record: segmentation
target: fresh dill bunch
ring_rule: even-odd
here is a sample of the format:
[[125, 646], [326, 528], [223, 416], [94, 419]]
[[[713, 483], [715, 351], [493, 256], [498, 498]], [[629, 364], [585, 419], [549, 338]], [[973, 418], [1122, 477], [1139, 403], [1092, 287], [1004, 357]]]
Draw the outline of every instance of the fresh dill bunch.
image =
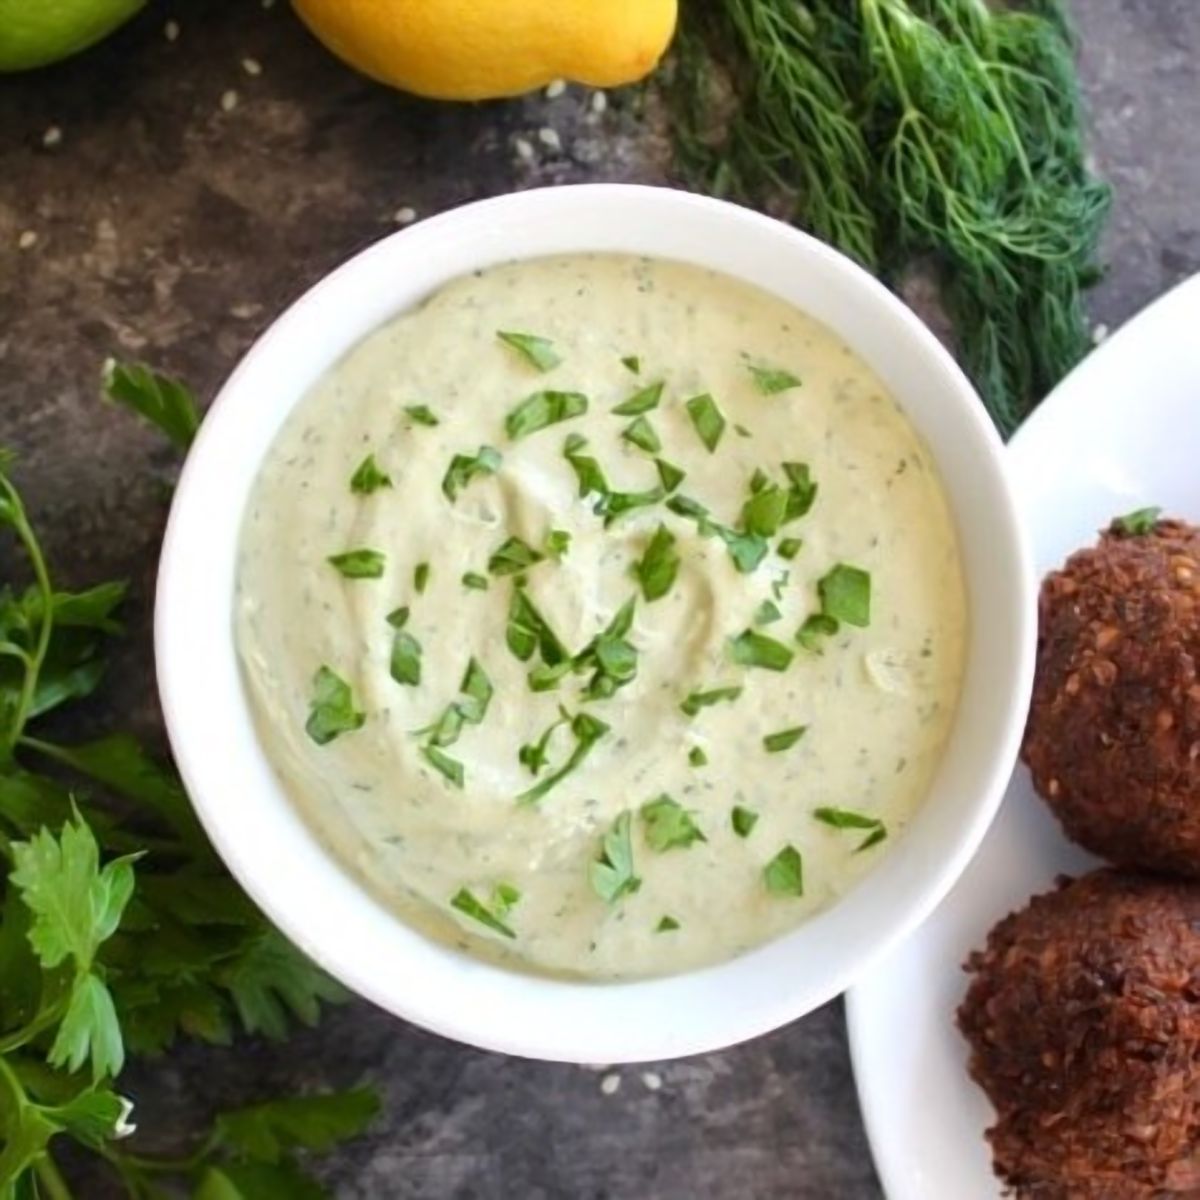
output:
[[981, 0], [717, 0], [721, 15], [692, 20], [689, 35], [731, 72], [738, 98], [722, 137], [696, 137], [701, 55], [691, 48], [692, 103], [677, 114], [688, 149], [683, 161], [712, 183], [716, 164], [736, 198], [765, 204], [782, 191], [791, 197], [790, 217], [895, 282], [917, 263], [934, 265], [963, 360], [1000, 429], [1009, 433], [1028, 409], [1086, 352], [1089, 342], [1080, 291], [1094, 276], [1093, 258], [1109, 204], [1109, 191], [1086, 170], [1078, 87], [1065, 15], [1057, 0], [1034, 0], [1021, 9], [994, 10]]

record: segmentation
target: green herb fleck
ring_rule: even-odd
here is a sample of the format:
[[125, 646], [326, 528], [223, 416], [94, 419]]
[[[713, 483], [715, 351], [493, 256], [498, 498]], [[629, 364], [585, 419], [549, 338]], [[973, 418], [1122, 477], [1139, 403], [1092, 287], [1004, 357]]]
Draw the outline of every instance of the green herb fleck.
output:
[[662, 598], [669, 592], [676, 579], [681, 561], [675, 549], [676, 537], [661, 523], [648, 545], [642, 557], [634, 566], [634, 573], [640, 583], [645, 601], [652, 602]]
[[313, 694], [310, 704], [310, 712], [305, 726], [308, 736], [318, 745], [326, 745], [342, 734], [360, 729], [365, 722], [366, 715], [354, 707], [352, 689], [348, 683], [327, 666], [322, 665], [315, 674], [313, 681]]
[[824, 639], [837, 634], [840, 627], [836, 619], [825, 614], [812, 614], [805, 619], [795, 638], [802, 647], [812, 653], [822, 654]]
[[660, 933], [676, 931], [681, 928], [680, 923], [673, 917], [669, 915], [663, 915], [660, 919], [655, 929], [655, 933]]
[[737, 571], [743, 574], [750, 574], [761, 564], [769, 549], [769, 543], [760, 534], [740, 532], [723, 526], [715, 526], [715, 530], [724, 542]]
[[765, 538], [774, 536], [783, 523], [787, 514], [789, 499], [788, 493], [776, 484], [768, 484], [752, 494], [743, 507], [741, 517], [741, 525], [746, 532], [759, 535]]
[[421, 681], [421, 664], [422, 648], [418, 640], [402, 628], [408, 617], [408, 608], [401, 608], [389, 616], [388, 620], [395, 630], [390, 659], [390, 675], [398, 684], [409, 686], [418, 686]]
[[382, 488], [392, 488], [392, 481], [390, 476], [379, 467], [373, 454], [368, 454], [352, 475], [350, 482], [350, 488], [353, 494], [368, 495]]
[[807, 726], [799, 726], [780, 731], [764, 736], [763, 741], [764, 748], [769, 752], [774, 753], [786, 751], [798, 743], [803, 737], [807, 731]]
[[430, 576], [430, 564], [427, 562], [421, 562], [415, 566], [413, 574], [413, 584], [415, 591], [419, 594], [423, 594], [427, 587]]
[[704, 691], [690, 693], [681, 704], [681, 709], [688, 717], [695, 717], [703, 708], [710, 707], [722, 702], [732, 702], [741, 696], [743, 690], [742, 686], [724, 686]]
[[564, 677], [569, 674], [572, 668], [572, 660], [566, 659], [551, 666], [543, 663], [532, 669], [528, 675], [528, 683], [531, 691], [538, 693], [556, 689]]
[[421, 747], [421, 753], [426, 760], [455, 787], [462, 789], [465, 781], [465, 773], [462, 763], [446, 754], [434, 745], [430, 744]]
[[735, 663], [744, 666], [761, 668], [776, 671], [785, 671], [794, 658], [794, 652], [786, 645], [766, 635], [748, 629], [729, 641], [730, 656]]
[[512, 348], [532, 366], [538, 371], [544, 373], [551, 370], [563, 361], [555, 350], [552, 342], [542, 337], [524, 333], [503, 331], [498, 331], [497, 336], [500, 340]]
[[1139, 509], [1116, 518], [1112, 523], [1112, 531], [1125, 536], [1140, 536], [1152, 533], [1162, 512], [1162, 507], [1153, 506]]
[[512, 535], [490, 555], [487, 566], [490, 573], [500, 576], [517, 574], [542, 561], [544, 556], [518, 537]]
[[641, 367], [640, 357], [635, 355], [622, 357], [620, 361], [627, 370], [636, 375], [640, 373]]
[[726, 420], [711, 395], [706, 393], [691, 398], [686, 402], [685, 407], [691, 419], [698, 436], [710, 453], [715, 452], [726, 425]]
[[588, 398], [581, 393], [549, 390], [531, 394], [505, 417], [505, 431], [510, 440], [519, 440], [558, 423], [585, 415], [588, 409]]
[[856, 849], [854, 853], [859, 853], [879, 844], [887, 838], [886, 825], [882, 819], [850, 810], [833, 807], [820, 807], [813, 812], [815, 819], [835, 829], [867, 831], [867, 836]]
[[789, 844], [779, 851], [775, 856], [764, 868], [763, 877], [768, 892], [776, 895], [803, 896], [803, 867], [801, 854], [795, 847]]
[[686, 473], [681, 469], [662, 459], [656, 459], [655, 464], [662, 487], [668, 493], [674, 491], [683, 481], [686, 477]]
[[484, 670], [475, 658], [471, 657], [460, 685], [460, 692], [465, 698], [456, 702], [456, 706], [461, 713], [464, 720], [472, 724], [479, 724], [483, 721], [494, 693], [494, 688]]
[[517, 803], [524, 805], [535, 804], [559, 783], [580, 766], [592, 749], [610, 730], [610, 726], [587, 713], [578, 713], [572, 718], [570, 728], [576, 743], [572, 753], [562, 766], [533, 787], [517, 796]]
[[646, 840], [651, 849], [660, 853], [675, 848], [685, 849], [698, 841], [703, 842], [708, 840], [689, 812], [668, 795], [664, 794], [641, 806], [640, 813], [643, 823]]
[[788, 502], [784, 523], [789, 523], [806, 515], [813, 506], [820, 487], [812, 478], [809, 466], [805, 463], [785, 462], [781, 465], [788, 482]]
[[753, 436], [750, 430], [740, 423], [735, 423], [733, 427], [736, 434], [741, 437], [747, 439]]
[[439, 418], [425, 405], [412, 405], [405, 406], [404, 410], [413, 423], [428, 427], [436, 427], [439, 423]]
[[500, 453], [490, 446], [483, 445], [475, 456], [457, 455], [453, 457], [442, 482], [442, 491], [451, 502], [455, 502], [461, 490], [477, 478], [494, 475], [499, 470], [502, 460]]
[[610, 490], [605, 476], [596, 459], [591, 456], [578, 453], [587, 445], [586, 439], [573, 433], [566, 441], [564, 447], [564, 454], [576, 475], [579, 487], [578, 494], [581, 499], [595, 494], [603, 500], [608, 496]]
[[871, 585], [869, 573], [859, 568], [844, 564], [838, 564], [819, 580], [818, 587], [823, 615], [856, 627], [866, 627], [870, 624], [871, 602]]
[[759, 819], [759, 814], [742, 806], [734, 806], [731, 812], [731, 824], [734, 834], [741, 838], [749, 838]]
[[523, 589], [515, 586], [507, 615], [506, 642], [511, 652], [522, 662], [528, 661], [537, 651], [547, 666], [556, 666], [570, 657], [566, 649]]
[[748, 368], [759, 392], [764, 395], [774, 395], [801, 386], [801, 380], [793, 374], [786, 370], [748, 364]]
[[614, 407], [611, 411], [614, 415], [627, 416], [638, 416], [653, 410], [659, 405], [664, 388], [664, 382], [656, 382], [637, 391], [628, 399]]
[[782, 613], [777, 604], [770, 600], [764, 600], [757, 609], [754, 616], [754, 624], [759, 625], [765, 625], [777, 622], [782, 618]]
[[518, 752], [518, 761], [536, 777], [547, 764], [550, 741], [557, 730], [570, 722], [570, 714], [560, 706], [560, 717], [548, 727], [536, 742], [522, 745]]
[[631, 832], [631, 813], [626, 811], [618, 816], [610, 830], [605, 834], [598, 859], [590, 865], [590, 881], [595, 892], [607, 903], [614, 903], [623, 896], [636, 892], [641, 887], [641, 881], [634, 873], [634, 865]]
[[385, 555], [376, 550], [365, 548], [358, 548], [327, 557], [327, 561], [343, 576], [350, 579], [379, 579], [384, 573], [386, 561]]
[[487, 928], [508, 938], [515, 938], [515, 933], [500, 917], [480, 901], [467, 888], [461, 888], [450, 901], [451, 907], [483, 925]]
[[462, 582], [463, 586], [471, 590], [487, 590], [489, 586], [489, 582], [486, 576], [476, 572], [466, 572], [462, 577]]
[[571, 534], [567, 531], [556, 529], [551, 529], [546, 536], [544, 551], [546, 556], [560, 562], [568, 552], [571, 541]]
[[877, 845], [886, 840], [888, 834], [886, 829], [881, 822], [879, 827], [872, 831], [859, 845], [856, 849], [855, 853], [861, 853]]
[[709, 760], [704, 750], [699, 746], [693, 746], [689, 751], [688, 756], [688, 760], [691, 766], [695, 768], [699, 768], [707, 765]]
[[786, 561], [791, 561], [797, 556], [803, 546], [803, 540], [798, 538], [783, 538], [779, 543], [777, 547], [777, 554]]
[[638, 509], [655, 506], [667, 497], [662, 488], [657, 488], [645, 491], [633, 493], [623, 492], [610, 492], [596, 508], [597, 513], [603, 513], [606, 528], [623, 516]]
[[627, 639], [635, 616], [636, 599], [631, 597], [617, 612], [607, 627], [574, 658], [572, 665], [575, 671], [584, 672], [593, 668], [594, 672], [584, 692], [585, 698], [592, 700], [608, 699], [619, 689], [633, 680], [637, 672], [637, 650]]
[[633, 445], [652, 455], [657, 453], [663, 447], [660, 438], [647, 418], [643, 417], [636, 417], [632, 423], [623, 430], [621, 437]]

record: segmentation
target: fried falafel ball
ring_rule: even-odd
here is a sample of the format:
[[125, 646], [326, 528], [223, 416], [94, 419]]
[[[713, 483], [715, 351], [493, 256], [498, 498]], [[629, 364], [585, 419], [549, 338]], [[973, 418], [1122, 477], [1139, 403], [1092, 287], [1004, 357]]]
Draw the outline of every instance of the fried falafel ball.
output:
[[1038, 661], [1032, 706], [1021, 756], [1032, 771], [1034, 785], [1074, 842], [1118, 865], [1200, 877], [1200, 530], [1175, 519], [1135, 524], [1128, 518], [1116, 521], [1095, 547], [1081, 550], [1045, 579], [1040, 596]]
[[1158, 1200], [1200, 1196], [1200, 885], [1106, 869], [1061, 885], [1000, 922], [966, 965], [973, 977], [957, 1020], [971, 1047], [970, 1071], [995, 1106], [999, 1118], [989, 1132], [996, 1172], [1022, 1200]]

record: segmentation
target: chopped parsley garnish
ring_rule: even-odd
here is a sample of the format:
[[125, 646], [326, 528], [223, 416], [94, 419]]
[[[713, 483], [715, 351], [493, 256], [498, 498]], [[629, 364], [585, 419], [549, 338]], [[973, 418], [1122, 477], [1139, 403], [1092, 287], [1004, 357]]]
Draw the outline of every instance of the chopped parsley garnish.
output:
[[819, 485], [812, 479], [810, 468], [806, 463], [784, 462], [782, 468], [788, 481], [788, 505], [784, 523], [789, 523], [802, 517], [810, 511], [818, 493]]
[[322, 665], [315, 674], [309, 715], [305, 727], [308, 735], [317, 745], [325, 745], [342, 734], [358, 730], [365, 722], [365, 714], [354, 707], [353, 693], [350, 685], [327, 666]]
[[773, 580], [770, 586], [775, 601], [781, 601], [785, 589], [790, 577], [790, 572], [784, 571], [780, 576]]
[[767, 890], [774, 895], [803, 896], [803, 866], [801, 854], [795, 847], [789, 844], [779, 851], [771, 861], [764, 867], [763, 876]]
[[351, 579], [377, 579], [383, 576], [386, 560], [385, 555], [377, 550], [366, 548], [360, 548], [329, 556], [327, 560], [342, 576]]
[[464, 587], [473, 590], [487, 590], [489, 586], [489, 581], [486, 576], [476, 572], [466, 572], [462, 577], [462, 583]]
[[770, 600], [764, 600], [757, 609], [754, 615], [754, 624], [759, 625], [765, 625], [777, 622], [782, 618], [782, 613], [776, 603]]
[[689, 750], [688, 757], [689, 764], [693, 767], [699, 768], [707, 765], [709, 760], [704, 750], [699, 746], [694, 746]]
[[412, 405], [404, 407], [404, 411], [414, 423], [429, 427], [433, 427], [439, 425], [439, 418], [425, 405]]
[[572, 718], [570, 728], [576, 744], [571, 754], [564, 764], [540, 782], [517, 797], [517, 802], [522, 805], [535, 804], [559, 783], [580, 766], [597, 742], [609, 732], [610, 726], [587, 713], [578, 713]]
[[772, 538], [784, 522], [787, 514], [789, 498], [787, 492], [777, 484], [768, 483], [757, 490], [752, 490], [752, 494], [743, 507], [741, 515], [741, 525], [746, 532]]
[[561, 561], [570, 548], [571, 534], [567, 531], [556, 529], [551, 529], [546, 536], [544, 549], [545, 555], [557, 561]]
[[685, 402], [685, 406], [698, 436], [710, 453], [715, 452], [726, 426], [726, 420], [711, 395], [706, 393], [693, 397]]
[[424, 594], [429, 581], [431, 568], [429, 562], [421, 562], [414, 567], [413, 576], [413, 584], [414, 588], [418, 594]]
[[833, 807], [823, 807], [815, 810], [813, 816], [819, 821], [835, 829], [867, 831], [867, 836], [854, 851], [858, 853], [877, 845], [886, 839], [887, 835], [886, 825], [882, 819], [850, 810]]
[[789, 538], [781, 539], [777, 547], [777, 554], [785, 560], [790, 561], [794, 559], [803, 547], [803, 540], [799, 538]]
[[780, 731], [764, 736], [763, 741], [764, 748], [769, 752], [776, 753], [788, 750], [799, 742], [807, 731], [807, 726], [799, 726]]
[[633, 566], [634, 573], [641, 585], [643, 596], [648, 603], [666, 596], [676, 580], [681, 561], [675, 549], [676, 538], [664, 525], [660, 523], [641, 559]]
[[731, 826], [735, 835], [741, 838], [749, 838], [759, 819], [759, 814], [749, 809], [739, 805], [734, 807], [731, 812]]
[[660, 853], [675, 848], [685, 849], [698, 841], [708, 841], [689, 812], [668, 795], [664, 794], [641, 806], [640, 812], [646, 840], [651, 849]]
[[500, 453], [492, 447], [483, 445], [475, 456], [458, 454], [453, 457], [442, 482], [442, 491], [453, 504], [462, 489], [477, 478], [494, 475], [499, 469], [502, 461]]
[[736, 434], [741, 437], [747, 439], [753, 436], [750, 430], [740, 423], [735, 423], [733, 427]]
[[692, 717], [696, 716], [704, 707], [710, 707], [722, 702], [732, 702], [742, 695], [743, 688], [739, 685], [717, 687], [706, 691], [690, 693], [682, 703], [681, 708], [685, 715]]
[[637, 391], [628, 399], [614, 407], [611, 411], [614, 415], [627, 416], [639, 416], [654, 409], [659, 405], [664, 388], [664, 382], [656, 382]]
[[663, 447], [660, 438], [647, 418], [643, 417], [638, 417], [622, 432], [621, 437], [633, 445], [652, 455], [657, 453]]
[[512, 535], [490, 555], [487, 566], [490, 573], [500, 576], [517, 574], [535, 565], [543, 560], [543, 554], [531, 547], [520, 538]]
[[588, 398], [581, 393], [547, 390], [532, 394], [509, 412], [505, 419], [505, 431], [510, 440], [515, 441], [531, 435], [555, 424], [582, 416], [588, 411]]
[[666, 505], [669, 510], [680, 516], [702, 522], [707, 521], [709, 517], [709, 511], [704, 505], [688, 496], [680, 495], [674, 495], [667, 500]]
[[480, 724], [486, 715], [487, 710], [494, 693], [494, 688], [485, 672], [473, 656], [469, 661], [464, 677], [460, 685], [460, 691], [465, 698], [456, 702], [456, 706], [462, 714], [464, 720], [472, 724]]
[[409, 616], [408, 607], [402, 607], [388, 615], [387, 621], [395, 630], [390, 660], [390, 675], [400, 685], [417, 686], [421, 681], [421, 664], [422, 648], [417, 639], [407, 632], [404, 628]]
[[748, 629], [729, 641], [730, 656], [734, 662], [740, 665], [778, 671], [785, 671], [794, 659], [794, 652], [783, 643], [766, 635]]
[[454, 786], [460, 789], [464, 787], [465, 773], [462, 763], [444, 753], [434, 745], [430, 744], [421, 747], [421, 753], [430, 764]]
[[1139, 509], [1114, 519], [1112, 523], [1112, 531], [1127, 536], [1139, 536], [1152, 533], [1162, 512], [1162, 507], [1153, 506]]
[[821, 601], [822, 614], [835, 620], [859, 627], [866, 627], [870, 624], [871, 601], [871, 584], [869, 572], [846, 564], [838, 564], [818, 581], [818, 590]]
[[625, 895], [634, 893], [641, 887], [641, 881], [634, 873], [634, 865], [631, 832], [631, 815], [628, 810], [619, 815], [603, 839], [600, 856], [590, 866], [589, 878], [594, 891], [607, 903], [613, 903]]
[[669, 915], [663, 915], [660, 919], [655, 929], [656, 933], [670, 932], [679, 930], [681, 927], [680, 923], [673, 917]]
[[485, 905], [466, 888], [460, 889], [450, 901], [451, 907], [483, 925], [487, 928], [508, 938], [515, 938], [515, 932], [504, 922], [503, 918], [520, 897], [520, 893], [509, 885], [502, 884], [497, 887], [492, 907]]
[[564, 677], [569, 674], [572, 668], [572, 660], [567, 659], [551, 666], [540, 664], [529, 672], [528, 679], [530, 690], [536, 693], [548, 691], [556, 689]]
[[588, 443], [581, 435], [573, 434], [567, 438], [564, 447], [564, 454], [576, 474], [579, 487], [578, 495], [582, 499], [594, 494], [603, 499], [608, 496], [610, 490], [605, 476], [596, 459], [592, 456], [579, 453]]
[[769, 545], [765, 538], [758, 534], [741, 532], [717, 525], [714, 529], [724, 542], [738, 572], [744, 574], [750, 574], [759, 566], [769, 550]]
[[597, 514], [603, 514], [606, 528], [620, 517], [638, 509], [655, 505], [667, 497], [662, 487], [645, 491], [633, 493], [623, 492], [609, 492], [596, 507]]
[[522, 745], [518, 752], [518, 761], [536, 777], [547, 764], [550, 741], [557, 730], [570, 722], [570, 714], [560, 706], [560, 717], [548, 727], [536, 742]]
[[498, 331], [497, 336], [500, 340], [515, 350], [530, 365], [543, 374], [551, 370], [562, 362], [561, 357], [555, 350], [552, 342], [542, 337], [525, 333], [504, 331]]
[[661, 458], [656, 460], [655, 464], [662, 487], [666, 492], [672, 492], [681, 484], [686, 477], [686, 472]]
[[522, 588], [514, 587], [508, 614], [506, 630], [506, 645], [518, 660], [526, 663], [537, 651], [547, 666], [554, 667], [570, 658], [568, 652]]
[[622, 357], [620, 361], [627, 370], [636, 375], [640, 373], [641, 367], [640, 357], [635, 355]]
[[760, 393], [764, 395], [774, 395], [801, 386], [801, 380], [793, 374], [786, 370], [748, 364], [748, 368]]
[[350, 482], [350, 488], [353, 494], [368, 495], [382, 488], [392, 488], [392, 481], [389, 475], [379, 467], [373, 454], [368, 454], [352, 475]]
[[637, 650], [627, 639], [635, 615], [636, 599], [631, 597], [617, 612], [606, 628], [575, 657], [572, 664], [575, 671], [582, 672], [593, 669], [593, 674], [584, 692], [585, 698], [589, 700], [609, 699], [619, 688], [634, 680], [637, 672]]
[[807, 616], [795, 638], [801, 646], [812, 653], [823, 654], [823, 642], [825, 638], [836, 635], [840, 627], [837, 619], [822, 613]]

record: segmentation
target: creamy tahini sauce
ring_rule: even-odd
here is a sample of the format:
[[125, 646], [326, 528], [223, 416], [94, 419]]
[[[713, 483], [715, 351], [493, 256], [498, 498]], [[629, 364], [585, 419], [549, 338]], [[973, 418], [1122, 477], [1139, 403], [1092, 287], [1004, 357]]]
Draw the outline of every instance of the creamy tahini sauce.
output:
[[[725, 959], [786, 931], [829, 903], [889, 852], [926, 792], [953, 719], [963, 662], [965, 607], [955, 536], [938, 476], [921, 442], [874, 374], [832, 332], [778, 299], [722, 276], [675, 263], [611, 256], [573, 256], [513, 264], [461, 279], [365, 339], [299, 405], [265, 461], [242, 530], [236, 636], [261, 739], [292, 800], [344, 865], [411, 924], [474, 953], [537, 971], [602, 979], [663, 974]], [[651, 457], [619, 437], [630, 422], [609, 410], [655, 380], [666, 381], [661, 405], [648, 414], [668, 460], [688, 472], [679, 490], [734, 526], [757, 467], [779, 479], [781, 461], [807, 462], [820, 489], [810, 513], [781, 532], [805, 543], [790, 563], [771, 553], [752, 574], [738, 574], [723, 543], [658, 503], [603, 527], [562, 452], [568, 434], [583, 434], [614, 490], [645, 491], [658, 483]], [[640, 595], [629, 640], [638, 648], [637, 678], [610, 699], [581, 704], [586, 675], [568, 675], [557, 690], [535, 694], [504, 638], [513, 579], [492, 577], [487, 591], [464, 587], [464, 572], [487, 574], [488, 557], [511, 534], [540, 549], [552, 528], [572, 535], [568, 554], [527, 571], [527, 593], [571, 652], [582, 650], [630, 596]], [[612, 727], [577, 770], [533, 807], [514, 800], [535, 781], [517, 755], [557, 718], [559, 705], [591, 713]], [[796, 646], [794, 633], [818, 604], [816, 581], [840, 561], [871, 572], [873, 614], [869, 628], [843, 627], [818, 656]], [[453, 701], [472, 655], [496, 689], [485, 717], [444, 750], [464, 766], [466, 787], [458, 791], [422, 758], [420, 734]], [[316, 671], [324, 665], [348, 682], [365, 723], [322, 746], [305, 734]], [[605, 834], [628, 809], [639, 890], [605, 904], [588, 879]], [[798, 651], [782, 673], [733, 664], [727, 641], [749, 627], [774, 583], [783, 619], [758, 629]], [[547, 388], [586, 393], [588, 413], [511, 443], [503, 418], [530, 393]], [[657, 854], [647, 845], [639, 807], [665, 792], [687, 808], [708, 840]], [[667, 597], [646, 604], [630, 571], [661, 521], [674, 533], [683, 565]], [[405, 604], [423, 656], [421, 685], [403, 687], [390, 677], [391, 611]], [[485, 904], [502, 882], [521, 892], [505, 920], [517, 936], [509, 941], [449, 906], [464, 886]], [[454, 454], [475, 454], [482, 443], [501, 451], [500, 472], [469, 483], [452, 505], [440, 486]], [[889, 839], [859, 854], [862, 831], [832, 829], [812, 816], [822, 805], [854, 810], [885, 821]], [[705, 450], [683, 406], [689, 396], [710, 392], [729, 422], [715, 454]], [[496, 339], [500, 329], [548, 337], [564, 361], [545, 375]], [[771, 893], [762, 870], [788, 844], [803, 855], [804, 897]], [[381, 579], [345, 579], [327, 556], [363, 546], [387, 556]], [[742, 684], [741, 697], [687, 717], [679, 706], [691, 691]], [[772, 396], [757, 390], [747, 362], [791, 371], [803, 384]], [[348, 480], [369, 451], [394, 486], [352, 495]], [[763, 736], [802, 724], [808, 734], [787, 752], [767, 753]], [[574, 743], [566, 728], [550, 742], [550, 770], [564, 762]], [[759, 816], [745, 839], [730, 827], [735, 804]], [[427, 404], [441, 423], [427, 428], [404, 414], [409, 404]], [[423, 595], [412, 582], [419, 563], [430, 564]], [[695, 746], [708, 757], [702, 768], [688, 761]], [[636, 377], [620, 360], [640, 357]], [[680, 928], [656, 932], [665, 915]]]

